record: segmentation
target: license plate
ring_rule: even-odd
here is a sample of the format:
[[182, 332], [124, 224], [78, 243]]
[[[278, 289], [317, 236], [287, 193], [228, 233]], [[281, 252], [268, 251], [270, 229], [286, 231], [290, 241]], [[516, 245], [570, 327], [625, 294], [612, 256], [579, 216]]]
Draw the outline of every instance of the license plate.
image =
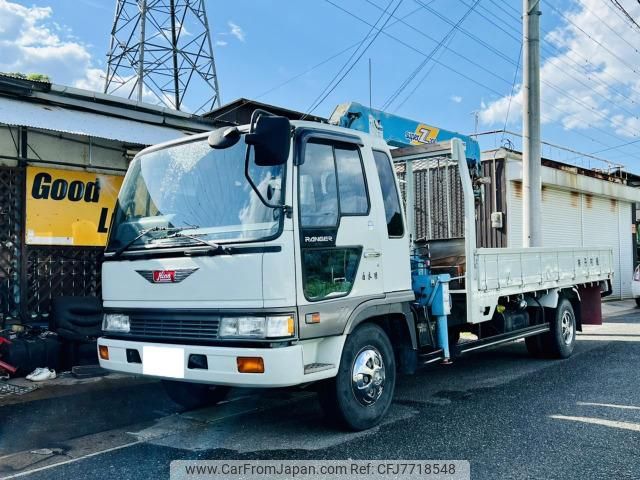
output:
[[184, 358], [185, 354], [183, 348], [171, 347], [143, 346], [143, 374], [148, 375], [176, 378], [184, 378]]

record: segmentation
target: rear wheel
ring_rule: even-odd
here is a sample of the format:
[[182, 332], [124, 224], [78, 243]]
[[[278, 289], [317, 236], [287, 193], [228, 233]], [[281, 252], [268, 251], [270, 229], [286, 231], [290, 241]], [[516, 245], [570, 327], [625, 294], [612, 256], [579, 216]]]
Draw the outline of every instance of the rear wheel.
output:
[[162, 380], [163, 386], [168, 396], [176, 403], [188, 409], [193, 409], [210, 405], [214, 405], [223, 400], [230, 390], [231, 387], [210, 385], [176, 381]]
[[394, 353], [388, 337], [382, 328], [374, 324], [369, 323], [359, 327], [349, 335], [345, 343], [337, 376], [333, 379], [321, 384], [318, 392], [320, 402], [328, 418], [356, 431], [368, 429], [379, 423], [386, 413], [392, 401], [395, 386], [396, 372]]
[[636, 297], [635, 300], [637, 306], [640, 307], [640, 297]]
[[570, 302], [565, 298], [561, 298], [556, 309], [550, 323], [550, 331], [539, 336], [541, 353], [548, 358], [568, 358], [574, 350], [576, 337], [576, 320], [574, 311]]

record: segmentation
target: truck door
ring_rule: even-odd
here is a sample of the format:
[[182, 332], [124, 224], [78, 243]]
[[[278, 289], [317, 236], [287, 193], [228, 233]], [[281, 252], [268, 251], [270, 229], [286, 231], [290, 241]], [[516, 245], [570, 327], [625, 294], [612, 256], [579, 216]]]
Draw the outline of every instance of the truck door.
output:
[[398, 187], [391, 160], [387, 153], [379, 150], [372, 150], [375, 163], [375, 169], [379, 180], [381, 197], [374, 198], [374, 203], [381, 204], [384, 210], [382, 216], [385, 226], [377, 229], [381, 236], [381, 243], [383, 255], [381, 259], [381, 264], [384, 271], [384, 289], [385, 293], [411, 291], [410, 277], [409, 244]]
[[299, 263], [298, 299], [301, 337], [305, 338], [342, 333], [344, 324], [355, 307], [369, 298], [383, 296], [383, 284], [381, 264], [380, 235], [375, 226], [381, 207], [370, 199], [369, 183], [364, 171], [371, 171], [372, 164], [365, 167], [365, 162], [372, 162], [371, 154], [363, 155], [364, 149], [360, 137], [349, 135], [328, 135], [324, 132], [316, 137], [311, 133], [298, 143], [299, 150], [297, 183], [298, 193]]

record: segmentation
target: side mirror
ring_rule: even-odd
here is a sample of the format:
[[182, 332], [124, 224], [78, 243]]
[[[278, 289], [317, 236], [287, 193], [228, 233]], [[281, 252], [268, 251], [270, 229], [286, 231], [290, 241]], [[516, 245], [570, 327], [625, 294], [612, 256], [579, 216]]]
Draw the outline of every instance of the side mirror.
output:
[[289, 155], [291, 138], [291, 128], [290, 121], [286, 117], [267, 115], [263, 114], [258, 116], [257, 121], [252, 125], [251, 132], [245, 135], [245, 141], [248, 146], [253, 146], [255, 150], [254, 160], [256, 165], [263, 167], [282, 165], [286, 163]]
[[240, 132], [237, 127], [223, 127], [215, 130], [210, 134], [208, 138], [208, 142], [211, 148], [218, 149], [225, 149], [230, 147], [234, 145], [239, 141], [241, 136]]

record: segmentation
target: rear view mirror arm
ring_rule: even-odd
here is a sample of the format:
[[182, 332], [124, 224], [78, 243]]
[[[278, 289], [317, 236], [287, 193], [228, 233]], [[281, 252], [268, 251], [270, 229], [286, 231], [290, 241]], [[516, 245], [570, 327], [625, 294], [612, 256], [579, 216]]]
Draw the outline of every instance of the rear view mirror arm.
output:
[[247, 180], [252, 189], [256, 194], [261, 202], [267, 207], [277, 209], [281, 209], [290, 219], [292, 212], [292, 207], [285, 204], [274, 204], [269, 202], [265, 199], [255, 183], [251, 177], [249, 170], [250, 157], [251, 145], [247, 145], [245, 157], [245, 168], [244, 173]]

